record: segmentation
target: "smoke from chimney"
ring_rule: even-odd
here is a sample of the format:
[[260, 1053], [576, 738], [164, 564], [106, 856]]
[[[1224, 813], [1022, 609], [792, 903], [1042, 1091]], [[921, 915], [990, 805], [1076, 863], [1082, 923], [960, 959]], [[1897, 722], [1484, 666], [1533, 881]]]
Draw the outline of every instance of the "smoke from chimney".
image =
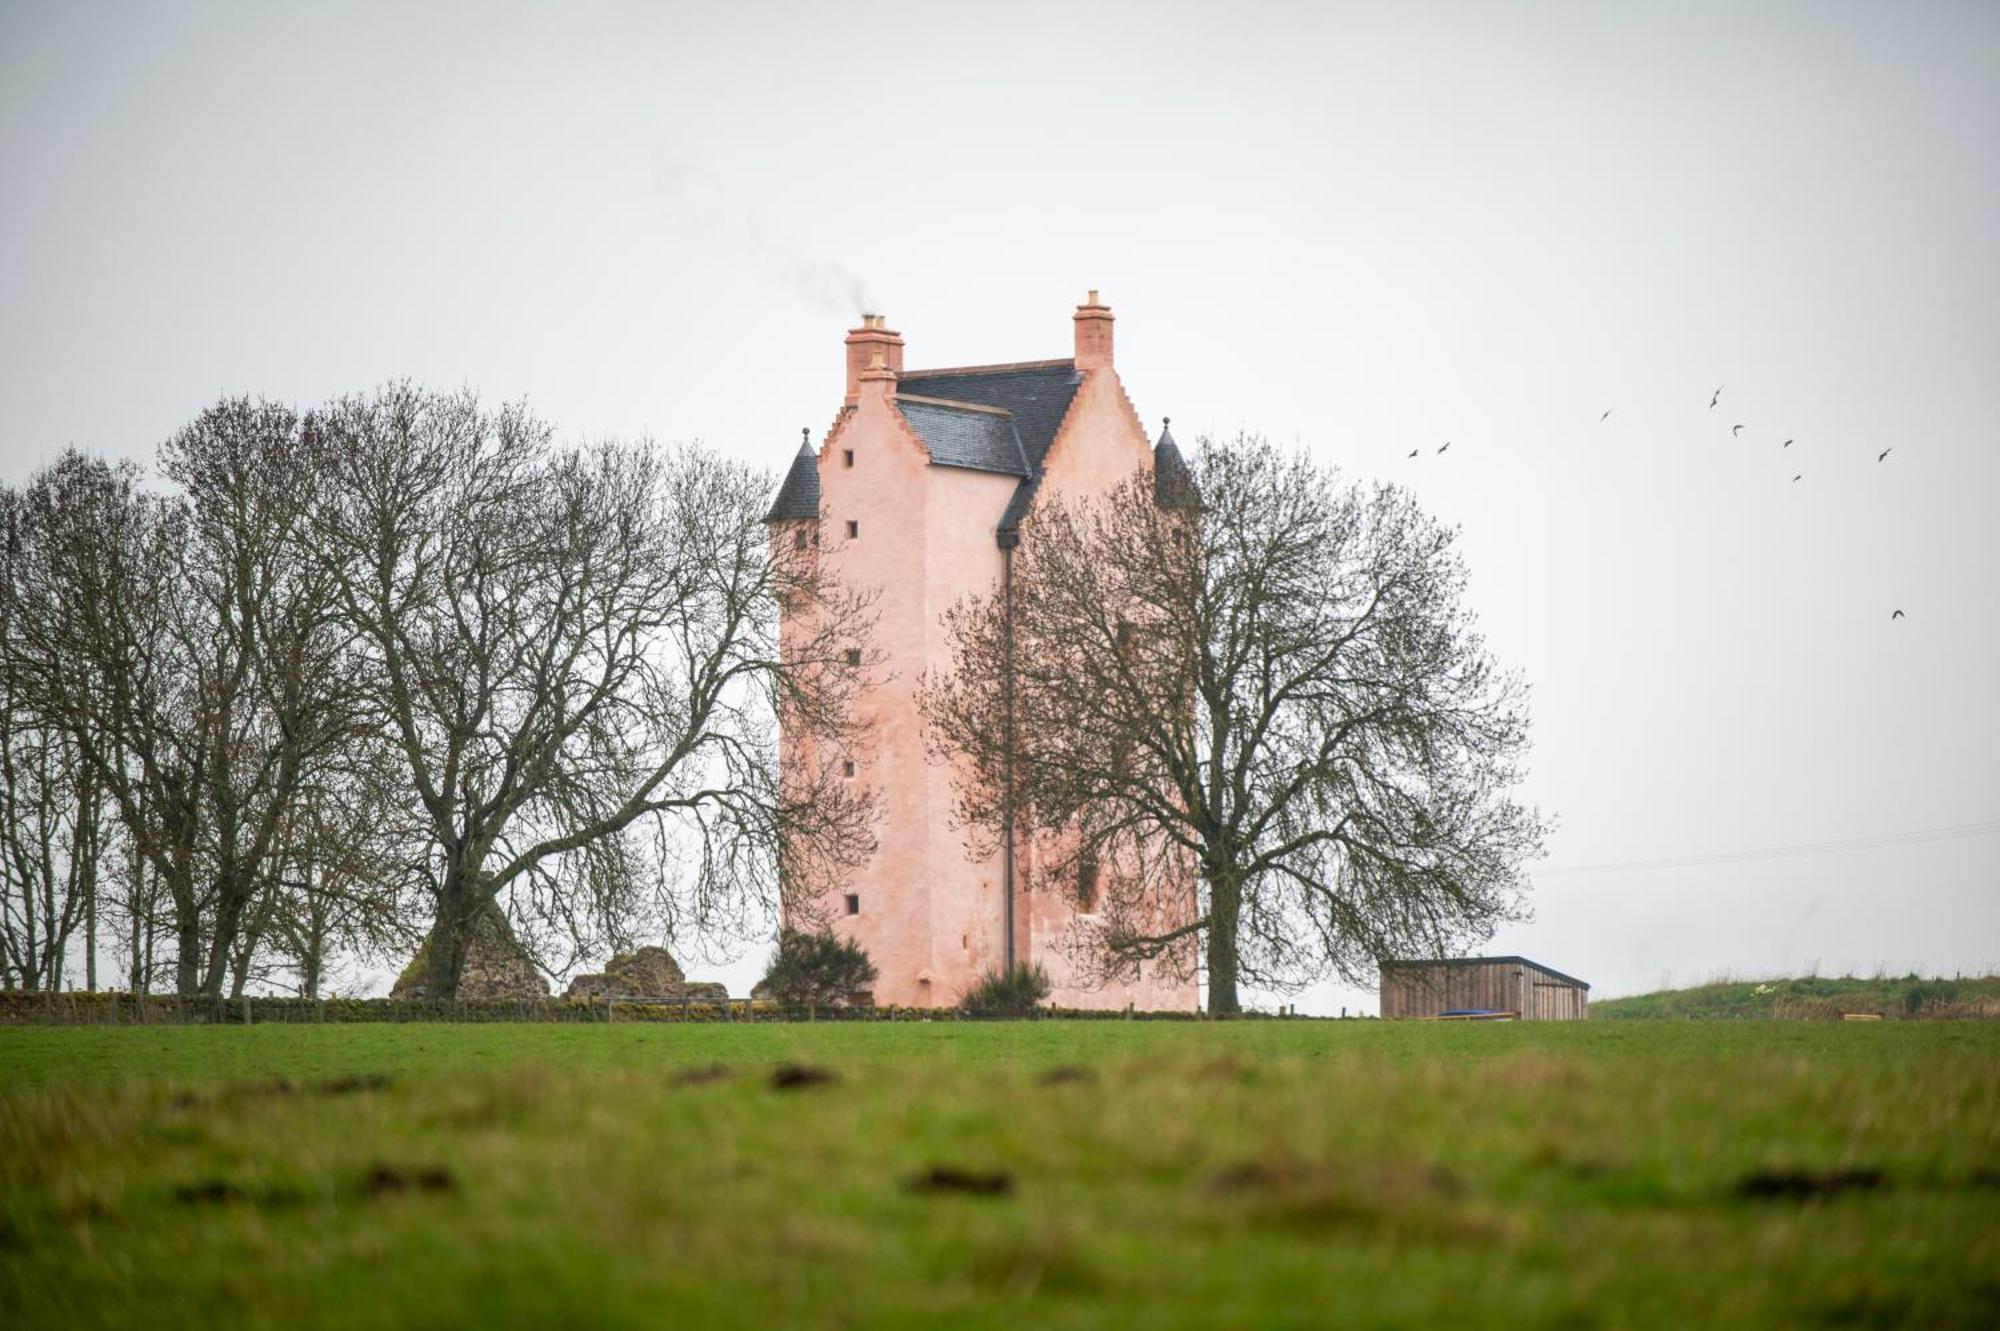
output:
[[688, 158], [663, 154], [655, 163], [654, 177], [657, 188], [671, 203], [687, 210], [724, 238], [741, 240], [753, 263], [771, 273], [803, 303], [820, 312], [845, 319], [858, 316], [877, 307], [864, 280], [842, 262], [809, 253], [805, 247], [767, 229], [750, 208], [744, 206], [716, 176]]

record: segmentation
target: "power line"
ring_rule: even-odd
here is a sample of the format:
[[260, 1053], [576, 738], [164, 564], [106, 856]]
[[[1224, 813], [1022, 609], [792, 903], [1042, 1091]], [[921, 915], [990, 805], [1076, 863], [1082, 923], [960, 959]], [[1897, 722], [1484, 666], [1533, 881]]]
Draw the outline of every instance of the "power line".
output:
[[1616, 873], [1641, 870], [1681, 868], [1797, 857], [1920, 844], [2000, 833], [2000, 819], [1950, 827], [1883, 834], [1867, 837], [1645, 861], [1633, 861], [1533, 870], [1530, 876], [1539, 877]]

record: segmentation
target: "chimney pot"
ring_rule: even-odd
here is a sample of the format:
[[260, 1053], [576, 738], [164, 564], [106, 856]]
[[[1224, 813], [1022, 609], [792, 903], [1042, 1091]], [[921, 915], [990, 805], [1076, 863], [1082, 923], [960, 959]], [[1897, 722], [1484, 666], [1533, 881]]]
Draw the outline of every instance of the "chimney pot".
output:
[[1101, 303], [1098, 290], [1091, 289], [1085, 304], [1079, 306], [1073, 317], [1075, 328], [1075, 364], [1079, 372], [1111, 367], [1113, 363], [1113, 315], [1109, 307]]
[[846, 403], [851, 406], [858, 402], [863, 378], [878, 375], [892, 379], [902, 371], [904, 344], [900, 334], [886, 327], [886, 316], [878, 313], [865, 313], [860, 316], [860, 326], [849, 331], [846, 337]]

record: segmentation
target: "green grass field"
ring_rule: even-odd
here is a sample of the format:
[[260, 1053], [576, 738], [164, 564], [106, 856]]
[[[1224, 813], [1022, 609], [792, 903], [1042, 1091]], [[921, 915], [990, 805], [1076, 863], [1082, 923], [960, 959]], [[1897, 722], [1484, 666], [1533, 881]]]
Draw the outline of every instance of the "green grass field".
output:
[[[1500, 1025], [1356, 1022], [913, 1024], [786, 1026], [431, 1026], [0, 1028], [0, 1327], [116, 1326], [1193, 1327], [1428, 1325], [1601, 1327], [2000, 1325], [2000, 1025], [1628, 1022]], [[779, 1089], [772, 1073], [790, 1064], [827, 1071], [832, 1080]]]

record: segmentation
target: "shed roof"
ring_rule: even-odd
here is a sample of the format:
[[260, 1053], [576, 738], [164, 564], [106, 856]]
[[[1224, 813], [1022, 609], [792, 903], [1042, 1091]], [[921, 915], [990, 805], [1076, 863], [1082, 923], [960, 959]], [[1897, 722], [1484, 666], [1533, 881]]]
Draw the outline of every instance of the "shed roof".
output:
[[1591, 987], [1589, 983], [1518, 955], [1482, 957], [1395, 960], [1379, 963], [1382, 970], [1448, 966], [1464, 966], [1513, 963], [1530, 967], [1565, 982], [1587, 990]]

